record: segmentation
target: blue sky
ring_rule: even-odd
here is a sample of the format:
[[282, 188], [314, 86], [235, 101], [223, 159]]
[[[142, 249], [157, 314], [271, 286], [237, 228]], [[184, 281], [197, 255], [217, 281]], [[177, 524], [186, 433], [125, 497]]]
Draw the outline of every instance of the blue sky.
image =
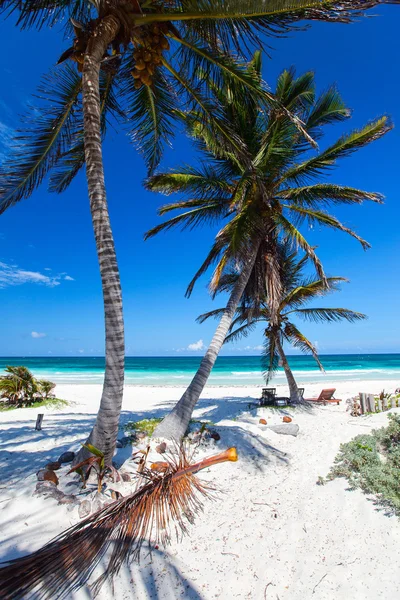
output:
[[[398, 261], [400, 245], [398, 186], [400, 119], [400, 81], [398, 75], [400, 56], [398, 37], [399, 7], [387, 6], [374, 10], [379, 16], [350, 25], [314, 24], [308, 32], [297, 32], [286, 39], [270, 40], [269, 58], [264, 58], [264, 77], [272, 87], [281, 69], [295, 64], [298, 72], [314, 69], [320, 91], [335, 82], [353, 112], [352, 120], [329, 131], [327, 143], [346, 130], [359, 126], [383, 113], [391, 115], [397, 127], [384, 138], [340, 163], [333, 176], [335, 182], [381, 192], [386, 196], [385, 204], [335, 209], [335, 214], [373, 245], [366, 254], [357, 243], [343, 234], [322, 230], [307, 232], [309, 239], [319, 246], [318, 251], [328, 274], [348, 277], [351, 281], [341, 293], [330, 296], [325, 305], [348, 307], [368, 314], [369, 321], [353, 325], [304, 325], [303, 330], [319, 347], [321, 353], [400, 352], [400, 328], [398, 316], [398, 300], [400, 293]], [[0, 355], [102, 355], [104, 351], [102, 296], [85, 181], [83, 172], [63, 195], [48, 194], [45, 183], [29, 198], [0, 216]], [[145, 243], [142, 234], [160, 221], [155, 210], [165, 201], [164, 197], [144, 191], [140, 184], [146, 174], [143, 161], [123, 134], [110, 130], [104, 149], [105, 170], [111, 216], [122, 280], [126, 325], [127, 355], [200, 355], [212, 336], [215, 323], [195, 324], [195, 317], [213, 306], [206, 289], [207, 278], [202, 279], [189, 300], [183, 297], [186, 286], [208, 250], [217, 229], [208, 228], [163, 234]], [[57, 31], [18, 32], [9, 21], [0, 23], [0, 34], [5, 51], [0, 56], [2, 91], [0, 95], [0, 154], [5, 156], [13, 132], [40, 78], [57, 60], [66, 45]], [[177, 136], [173, 148], [166, 152], [163, 168], [196, 159], [189, 141]], [[263, 339], [259, 330], [243, 341], [226, 347], [224, 354], [256, 354]]]

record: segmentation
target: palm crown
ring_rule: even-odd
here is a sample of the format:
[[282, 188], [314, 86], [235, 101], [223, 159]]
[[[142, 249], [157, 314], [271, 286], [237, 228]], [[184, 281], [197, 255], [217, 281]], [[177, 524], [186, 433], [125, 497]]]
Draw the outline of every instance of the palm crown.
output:
[[[244, 149], [225, 119], [216, 95], [210, 100], [202, 72], [218, 87], [222, 74], [228, 74], [258, 97], [261, 103], [275, 103], [274, 99], [254, 74], [232, 59], [232, 48], [243, 51], [245, 40], [259, 44], [259, 34], [281, 34], [303, 19], [348, 22], [382, 0], [326, 1], [253, 0], [245, 3], [239, 0], [159, 0], [11, 0], [0, 0], [0, 12], [16, 14], [21, 27], [53, 26], [57, 23], [63, 23], [66, 37], [74, 37], [73, 46], [63, 54], [62, 59], [71, 58], [80, 66], [86, 46], [99, 21], [114, 18], [118, 32], [103, 60], [101, 88], [102, 135], [106, 133], [107, 123], [114, 118], [128, 120], [131, 137], [143, 152], [150, 171], [155, 168], [160, 158], [164, 142], [169, 141], [173, 134], [172, 122], [176, 115], [176, 107], [192, 107], [222, 144], [239, 155]], [[58, 67], [45, 78], [39, 90], [43, 103], [35, 107], [35, 114], [26, 116], [30, 125], [23, 129], [16, 141], [15, 151], [2, 167], [0, 194], [0, 213], [16, 202], [30, 195], [51, 169], [50, 191], [64, 191], [85, 162], [80, 72], [68, 62]]]
[[[274, 256], [277, 239], [291, 242], [302, 249], [313, 262], [320, 278], [326, 283], [324, 270], [314, 250], [299, 229], [303, 223], [317, 224], [341, 230], [354, 237], [366, 248], [370, 245], [327, 211], [326, 207], [331, 204], [361, 204], [364, 200], [383, 201], [380, 194], [331, 183], [323, 183], [319, 180], [341, 159], [384, 135], [392, 126], [385, 115], [341, 137], [322, 152], [312, 151], [310, 144], [298, 130], [292, 118], [273, 105], [266, 109], [244, 87], [230, 77], [226, 77], [222, 88], [210, 85], [229, 123], [246, 151], [240, 155], [227, 151], [210, 129], [201, 123], [195, 111], [183, 116], [190, 135], [194, 138], [201, 152], [202, 167], [187, 166], [150, 177], [147, 182], [147, 188], [167, 193], [182, 192], [188, 197], [182, 201], [166, 205], [160, 209], [160, 215], [183, 209], [184, 211], [149, 231], [147, 237], [176, 226], [191, 227], [208, 222], [228, 220], [217, 236], [206, 259], [189, 285], [189, 295], [196, 280], [213, 263], [216, 267], [211, 287], [216, 290], [221, 273], [233, 262], [242, 262], [262, 244], [270, 266], [267, 278], [272, 286], [269, 292], [271, 301], [275, 281], [275, 294], [279, 293], [278, 265]], [[277, 101], [301, 121], [307, 134], [315, 140], [321, 139], [324, 126], [350, 118], [350, 112], [334, 87], [317, 97], [315, 93], [314, 73], [307, 72], [297, 78], [292, 68], [283, 72], [278, 79], [275, 92]], [[258, 52], [249, 67], [261, 78], [261, 58]]]
[[[278, 367], [280, 357], [277, 349], [285, 341], [301, 351], [312, 355], [321, 369], [323, 368], [318, 356], [317, 348], [299, 329], [293, 321], [295, 317], [317, 323], [345, 321], [353, 322], [367, 318], [364, 314], [343, 308], [307, 307], [309, 303], [334, 291], [339, 289], [339, 283], [347, 280], [342, 277], [327, 277], [327, 283], [316, 277], [309, 277], [305, 274], [306, 256], [299, 260], [296, 252], [290, 251], [288, 247], [280, 244], [277, 251], [278, 256], [281, 287], [281, 292], [276, 320], [271, 325], [271, 313], [264, 279], [262, 275], [264, 261], [261, 252], [255, 264], [225, 341], [234, 341], [243, 336], [247, 336], [260, 323], [265, 323], [263, 361], [267, 382]], [[231, 291], [240, 275], [237, 269], [232, 268], [221, 277], [217, 292]], [[201, 323], [212, 317], [219, 318], [225, 309], [221, 308], [203, 314], [197, 319]]]

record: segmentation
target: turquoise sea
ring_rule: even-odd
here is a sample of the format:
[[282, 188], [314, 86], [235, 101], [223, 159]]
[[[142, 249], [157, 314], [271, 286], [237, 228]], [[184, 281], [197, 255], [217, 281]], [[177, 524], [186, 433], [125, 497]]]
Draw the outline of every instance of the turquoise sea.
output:
[[[324, 355], [320, 357], [325, 368], [325, 374], [320, 372], [311, 358], [302, 356], [288, 356], [289, 362], [299, 383], [369, 380], [398, 380], [400, 387], [400, 354], [362, 354], [360, 355]], [[25, 365], [39, 378], [47, 378], [57, 383], [74, 383], [89, 384], [102, 383], [104, 370], [104, 357], [11, 357], [0, 357], [0, 374], [6, 365]], [[201, 357], [126, 357], [126, 383], [131, 385], [170, 386], [184, 386], [189, 383], [199, 364]], [[221, 356], [217, 361], [209, 380], [209, 385], [224, 386], [262, 385], [264, 383], [260, 358], [259, 356], [249, 356], [231, 357]], [[273, 384], [287, 383], [281, 368], [274, 378]]]

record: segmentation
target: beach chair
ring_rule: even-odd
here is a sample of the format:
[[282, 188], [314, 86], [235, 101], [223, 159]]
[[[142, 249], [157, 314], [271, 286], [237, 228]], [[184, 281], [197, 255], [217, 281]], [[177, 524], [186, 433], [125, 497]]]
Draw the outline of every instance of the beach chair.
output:
[[341, 401], [343, 401], [341, 399], [337, 399], [333, 397], [336, 390], [336, 388], [333, 388], [329, 389], [323, 389], [320, 394], [318, 398], [305, 398], [306, 401], [311, 402], [327, 404], [328, 403], [336, 403], [338, 406]]
[[276, 393], [276, 388], [263, 388], [262, 391], [262, 396], [259, 401], [259, 405], [262, 406], [271, 406], [275, 405]]

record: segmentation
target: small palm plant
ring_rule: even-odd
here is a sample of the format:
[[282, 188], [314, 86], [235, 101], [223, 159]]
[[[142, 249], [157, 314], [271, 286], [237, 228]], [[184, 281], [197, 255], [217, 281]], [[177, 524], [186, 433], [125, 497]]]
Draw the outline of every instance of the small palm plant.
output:
[[47, 380], [37, 380], [38, 393], [42, 396], [43, 399], [47, 399], [51, 397], [54, 397], [54, 394], [52, 393], [56, 386], [57, 385], [52, 382]]
[[[246, 336], [261, 323], [266, 325], [264, 332], [264, 348], [262, 360], [267, 384], [280, 364], [283, 366], [289, 387], [291, 401], [295, 403], [300, 401], [297, 385], [283, 348], [284, 342], [305, 353], [311, 354], [322, 371], [323, 369], [316, 346], [300, 331], [293, 319], [300, 319], [317, 323], [328, 323], [344, 321], [355, 322], [367, 318], [364, 314], [343, 308], [306, 307], [317, 298], [323, 297], [338, 289], [339, 283], [347, 280], [342, 277], [328, 277], [326, 282], [322, 279], [306, 276], [305, 269], [307, 258], [297, 259], [297, 253], [289, 250], [287, 246], [280, 245], [278, 252], [280, 268], [281, 293], [275, 322], [271, 324], [271, 311], [263, 277], [260, 276], [263, 269], [263, 256], [259, 254], [260, 264], [256, 264], [250, 277], [235, 317], [230, 327], [225, 343], [234, 341], [241, 337]], [[218, 291], [231, 291], [241, 274], [234, 268], [220, 279]], [[212, 317], [219, 318], [225, 309], [221, 308], [213, 310], [200, 316], [197, 320], [201, 323]]]
[[19, 405], [32, 403], [36, 398], [38, 391], [38, 383], [31, 372], [25, 366], [7, 366], [5, 369], [6, 375], [0, 377], [0, 395], [11, 403]]
[[55, 387], [54, 383], [47, 380], [37, 380], [33, 375], [29, 369], [23, 366], [6, 366], [5, 371], [6, 375], [0, 376], [0, 396], [11, 404], [15, 404], [18, 406], [31, 404], [36, 401], [43, 399], [45, 400], [54, 397], [53, 391]]
[[[327, 211], [328, 206], [340, 204], [361, 204], [366, 201], [382, 202], [381, 194], [323, 181], [323, 177], [343, 158], [385, 135], [392, 127], [389, 118], [383, 115], [361, 128], [343, 135], [335, 142], [320, 152], [314, 151], [288, 115], [271, 105], [267, 110], [231, 77], [226, 77], [220, 87], [209, 84], [223, 110], [225, 118], [251, 159], [250, 163], [240, 155], [226, 151], [211, 129], [203, 124], [194, 110], [183, 116], [188, 132], [201, 151], [202, 167], [186, 166], [150, 177], [146, 183], [149, 189], [166, 193], [183, 193], [187, 199], [162, 206], [160, 214], [180, 211], [177, 215], [149, 231], [147, 237], [175, 227], [190, 228], [209, 223], [223, 223], [210, 251], [188, 287], [189, 296], [197, 279], [213, 264], [215, 269], [211, 284], [212, 291], [217, 291], [220, 278], [232, 262], [240, 265], [240, 273], [210, 345], [189, 387], [173, 410], [156, 429], [155, 436], [179, 438], [184, 435], [193, 411], [232, 323], [237, 308], [261, 247], [266, 267], [266, 280], [271, 325], [278, 325], [281, 290], [277, 244], [280, 239], [303, 250], [313, 263], [323, 286], [329, 283], [314, 247], [308, 242], [301, 228], [302, 224], [332, 228], [356, 238], [366, 250], [368, 243]], [[325, 127], [349, 119], [351, 113], [334, 86], [318, 97], [315, 92], [315, 78], [311, 71], [297, 77], [291, 68], [279, 75], [274, 94], [280, 105], [301, 121], [309, 138], [321, 140]], [[257, 52], [249, 68], [261, 77], [261, 56]]]

